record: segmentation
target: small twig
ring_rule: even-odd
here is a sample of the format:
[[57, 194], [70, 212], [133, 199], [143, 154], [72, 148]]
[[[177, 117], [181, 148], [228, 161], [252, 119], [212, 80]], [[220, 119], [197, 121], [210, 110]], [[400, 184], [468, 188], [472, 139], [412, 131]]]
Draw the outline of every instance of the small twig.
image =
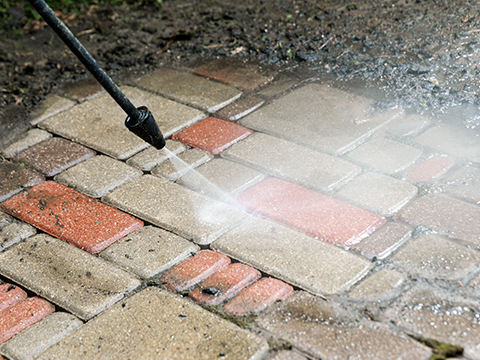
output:
[[359, 72], [363, 71], [367, 69], [367, 67], [363, 67], [365, 68], [359, 69], [357, 70], [348, 75], [348, 77], [350, 77], [355, 74]]
[[318, 50], [320, 50], [324, 48], [335, 36], [336, 35], [332, 35], [328, 40], [319, 47], [318, 46]]
[[349, 46], [351, 47], [346, 50], [340, 55], [335, 59], [337, 60], [350, 51], [350, 50], [352, 46]]

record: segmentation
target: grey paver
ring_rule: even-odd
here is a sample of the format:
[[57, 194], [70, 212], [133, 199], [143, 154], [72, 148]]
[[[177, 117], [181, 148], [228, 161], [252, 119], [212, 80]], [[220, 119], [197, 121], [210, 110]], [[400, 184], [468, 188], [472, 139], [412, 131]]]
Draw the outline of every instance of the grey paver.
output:
[[2, 228], [7, 225], [10, 224], [13, 220], [13, 218], [9, 215], [1, 211], [0, 212], [0, 228]]
[[380, 360], [390, 359], [405, 360], [428, 360], [431, 355], [430, 349], [399, 332], [392, 331], [387, 325], [363, 320], [355, 324], [355, 315], [347, 312], [334, 304], [322, 300], [307, 293], [297, 292], [278, 304], [271, 307], [256, 320], [258, 326], [291, 343], [294, 348], [316, 359], [357, 359]]
[[19, 140], [12, 144], [2, 151], [3, 156], [9, 158], [28, 148], [37, 144], [52, 137], [52, 135], [46, 131], [38, 129], [32, 129], [23, 134], [23, 136]]
[[137, 84], [144, 88], [175, 100], [206, 110], [210, 112], [214, 112], [227, 105], [240, 97], [242, 93], [236, 89], [227, 85], [218, 83], [199, 76], [166, 68], [161, 68], [136, 80]]
[[2, 161], [0, 158], [0, 202], [2, 202], [13, 196], [26, 188], [36, 185], [45, 180], [44, 177], [37, 173], [29, 170], [19, 164], [8, 161]]
[[256, 97], [252, 96], [245, 98], [227, 106], [216, 113], [215, 112], [215, 117], [232, 121], [235, 121], [245, 116], [254, 111], [258, 108], [264, 103], [263, 99]]
[[480, 207], [448, 197], [442, 194], [427, 194], [410, 203], [401, 210], [396, 217], [415, 226], [422, 225], [441, 233], [458, 239], [467, 244], [475, 246], [480, 246], [480, 216]]
[[149, 278], [157, 275], [176, 265], [200, 249], [199, 247], [180, 237], [164, 230], [151, 226], [147, 226], [121, 239], [100, 253], [101, 257], [133, 273], [142, 278]]
[[368, 168], [374, 169], [389, 174], [393, 174], [403, 170], [411, 165], [422, 155], [422, 151], [416, 148], [394, 141], [381, 137], [377, 137], [361, 145], [346, 155], [345, 158], [351, 161], [362, 165]]
[[34, 358], [43, 352], [49, 347], [55, 344], [61, 340], [66, 336], [83, 325], [83, 322], [73, 315], [63, 312], [55, 312], [42, 320], [32, 325], [18, 334], [8, 341], [0, 346], [0, 353], [12, 360], [29, 360]]
[[268, 346], [265, 340], [205, 310], [191, 301], [161, 289], [150, 287], [132, 296], [86, 324], [59, 343], [51, 347], [45, 352], [38, 359], [110, 359], [176, 359], [189, 360], [225, 358], [240, 360], [246, 359], [259, 360], [268, 352]]
[[123, 298], [125, 294], [137, 288], [140, 284], [139, 280], [113, 265], [74, 246], [45, 234], [39, 234], [11, 247], [0, 254], [0, 273], [13, 281], [71, 312], [84, 320], [91, 318]]
[[54, 178], [55, 181], [73, 188], [87, 195], [94, 197], [100, 197], [111, 191], [115, 188], [126, 182], [143, 174], [140, 170], [134, 168], [124, 163], [106, 156], [100, 155], [89, 159], [61, 173]]
[[336, 194], [337, 197], [366, 209], [377, 213], [383, 216], [390, 216], [400, 209], [418, 193], [417, 187], [407, 182], [392, 178], [392, 177], [372, 172], [368, 172], [358, 176], [340, 189]]
[[419, 133], [423, 129], [430, 124], [430, 120], [427, 116], [416, 114], [411, 115], [405, 115], [407, 116], [397, 118], [388, 125], [386, 133], [391, 136], [396, 137], [413, 136]]
[[446, 175], [439, 183], [446, 193], [451, 195], [476, 204], [480, 204], [480, 169], [475, 167], [469, 166], [471, 167], [462, 167], [454, 171], [447, 173]]
[[[197, 168], [195, 172], [190, 172], [182, 176], [177, 182], [188, 187], [193, 190], [221, 200], [227, 201], [250, 187], [262, 181], [265, 177], [263, 173], [235, 162], [230, 161], [223, 159], [214, 159]], [[210, 186], [211, 182], [215, 186]]]
[[352, 149], [401, 112], [397, 110], [393, 110], [386, 113], [371, 113], [372, 100], [350, 94], [324, 84], [310, 84], [293, 91], [280, 99], [261, 108], [241, 120], [240, 124], [250, 128], [268, 133], [318, 150], [337, 155], [342, 154]]
[[[59, 135], [76, 141], [118, 159], [125, 159], [146, 148], [148, 144], [129, 131], [124, 125], [126, 115], [108, 94], [103, 94], [93, 99], [84, 102], [60, 114], [47, 119], [39, 124], [39, 126]], [[196, 122], [205, 117], [203, 113], [189, 107], [132, 87], [122, 87], [121, 89], [130, 100], [137, 106], [147, 106], [155, 118], [164, 136], [167, 137]]]
[[127, 164], [134, 167], [144, 171], [149, 171], [160, 164], [167, 160], [171, 155], [166, 152], [165, 148], [172, 153], [176, 155], [180, 154], [186, 150], [186, 146], [179, 141], [168, 139], [166, 141], [166, 145], [164, 149], [159, 150], [151, 146], [137, 154], [127, 160]]
[[451, 126], [444, 124], [440, 124], [429, 129], [416, 138], [417, 142], [422, 145], [435, 150], [444, 152], [458, 157], [467, 159], [476, 162], [480, 162], [480, 135], [476, 129], [470, 129]]
[[49, 117], [55, 115], [72, 107], [75, 105], [75, 102], [66, 98], [53, 94], [47, 95], [45, 100], [32, 114], [30, 124], [35, 125]]
[[351, 286], [363, 277], [373, 266], [369, 261], [341, 249], [272, 222], [258, 218], [254, 218], [245, 224], [232, 230], [221, 237], [211, 245], [211, 247], [271, 275], [316, 294], [330, 294], [337, 293]]
[[359, 167], [341, 159], [327, 155], [282, 139], [265, 134], [256, 133], [239, 143], [233, 146], [222, 153], [222, 157], [243, 163], [277, 177], [300, 184], [306, 187], [318, 190], [326, 191], [330, 190], [351, 179], [361, 171]]
[[27, 238], [36, 234], [36, 229], [32, 226], [28, 224], [19, 221], [15, 221], [5, 226], [0, 226], [0, 251], [1, 251]]
[[478, 264], [480, 261], [480, 253], [437, 235], [429, 234], [413, 239], [398, 251], [391, 259], [395, 263], [397, 268], [403, 269], [413, 276], [418, 276], [431, 279], [452, 279], [461, 280], [478, 269]]
[[242, 211], [220, 202], [216, 201], [164, 179], [149, 175], [145, 175], [123, 185], [101, 199], [106, 202], [138, 217], [175, 233], [198, 244], [209, 244], [222, 234], [246, 219], [248, 215]]
[[405, 281], [405, 276], [398, 271], [387, 269], [381, 269], [368, 277], [355, 287], [349, 294], [350, 297], [358, 300], [375, 301], [379, 301], [384, 300], [394, 295], [394, 290], [400, 286]]
[[213, 155], [206, 151], [198, 149], [193, 148], [184, 152], [180, 154], [176, 157], [171, 157], [167, 160], [151, 171], [152, 174], [166, 178], [171, 181], [175, 181], [176, 180], [183, 175], [191, 171], [197, 167], [213, 159]]

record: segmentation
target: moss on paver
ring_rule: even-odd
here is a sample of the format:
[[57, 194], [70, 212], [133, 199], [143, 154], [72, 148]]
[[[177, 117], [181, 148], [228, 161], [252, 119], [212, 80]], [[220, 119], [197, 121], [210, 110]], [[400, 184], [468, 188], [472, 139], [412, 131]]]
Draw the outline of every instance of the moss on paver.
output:
[[429, 360], [444, 360], [450, 357], [464, 354], [463, 353], [463, 348], [460, 346], [441, 342], [437, 340], [423, 337], [421, 336], [409, 335], [414, 339], [431, 348], [432, 350], [432, 355]]

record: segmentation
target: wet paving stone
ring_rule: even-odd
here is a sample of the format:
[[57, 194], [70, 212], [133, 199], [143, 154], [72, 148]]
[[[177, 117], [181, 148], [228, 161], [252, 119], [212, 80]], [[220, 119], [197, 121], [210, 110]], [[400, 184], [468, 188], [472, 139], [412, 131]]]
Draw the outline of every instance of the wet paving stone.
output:
[[95, 152], [71, 141], [56, 137], [42, 142], [12, 157], [12, 161], [25, 164], [29, 167], [49, 177], [53, 176], [78, 163], [90, 158], [95, 155]]
[[137, 231], [132, 233], [113, 244], [99, 254], [103, 258], [126, 270], [131, 272], [144, 279], [150, 278], [166, 271], [200, 250], [199, 247], [184, 239], [176, 235], [161, 229], [151, 226], [147, 226]]
[[84, 320], [88, 320], [106, 309], [140, 286], [140, 281], [126, 272], [104, 260], [83, 251], [69, 244], [45, 234], [41, 234], [30, 238], [0, 253], [0, 274], [14, 281], [74, 314]]
[[407, 115], [397, 118], [388, 125], [387, 126], [386, 133], [391, 136], [398, 138], [398, 137], [413, 136], [417, 135], [423, 129], [431, 123], [431, 119], [426, 116], [417, 114]]
[[190, 172], [197, 167], [213, 159], [213, 155], [206, 151], [198, 149], [191, 149], [179, 154], [177, 158], [173, 157], [168, 159], [157, 167], [152, 170], [151, 172], [153, 175], [165, 178], [171, 181], [175, 181], [182, 176]]
[[253, 134], [253, 131], [236, 124], [213, 117], [208, 117], [182, 131], [172, 137], [174, 140], [178, 140], [187, 145], [207, 151], [216, 156], [229, 147]]
[[231, 261], [228, 257], [218, 252], [207, 250], [203, 250], [191, 258], [186, 260], [175, 267], [162, 277], [161, 280], [166, 288], [178, 292], [191, 288], [195, 285], [205, 280], [214, 274], [220, 271], [229, 265]]
[[437, 178], [441, 176], [449, 170], [454, 164], [453, 160], [447, 157], [438, 156], [427, 160], [416, 167], [410, 171], [407, 175], [408, 178], [413, 181], [429, 181]]
[[282, 300], [293, 292], [293, 287], [277, 279], [271, 278], [262, 278], [241, 292], [224, 306], [223, 309], [227, 314], [238, 316], [244, 316], [248, 314], [258, 313], [277, 301]]
[[89, 159], [55, 176], [54, 180], [60, 183], [75, 189], [89, 196], [96, 197], [100, 197], [111, 191], [122, 184], [142, 175], [142, 172], [124, 163], [106, 156], [100, 155]]
[[69, 358], [73, 359], [106, 357], [122, 360], [138, 358], [139, 354], [144, 359], [177, 359], [189, 360], [221, 358], [244, 360], [260, 360], [266, 355], [268, 348], [266, 341], [249, 331], [242, 329], [230, 322], [223, 319], [180, 296], [158, 288], [150, 287], [121, 302], [86, 324], [60, 342], [48, 349], [38, 359], [48, 360]]
[[27, 149], [35, 145], [52, 137], [53, 135], [43, 130], [38, 129], [34, 128], [25, 132], [19, 140], [12, 144], [2, 151], [2, 155], [7, 158], [10, 158], [18, 153]]
[[[128, 159], [126, 163], [131, 166], [139, 169], [143, 171], [149, 171], [160, 164], [167, 160], [171, 156], [166, 153], [164, 149], [159, 150], [151, 146], [139, 153]], [[186, 150], [186, 146], [180, 142], [169, 139], [167, 139], [165, 147], [171, 152], [176, 155], [180, 154]]]
[[[84, 102], [60, 114], [41, 122], [39, 126], [54, 133], [77, 142], [118, 159], [123, 160], [148, 147], [149, 145], [126, 128], [124, 122], [126, 117], [124, 112], [108, 94], [102, 94], [94, 99]], [[130, 87], [121, 87], [122, 92], [137, 106], [147, 106], [152, 113], [164, 136], [168, 137], [205, 117], [202, 112], [138, 89]]]
[[413, 197], [417, 195], [418, 188], [410, 183], [377, 173], [372, 172], [368, 172], [358, 176], [345, 185], [336, 193], [336, 197], [376, 213], [383, 216], [391, 216], [409, 202]]
[[0, 346], [0, 353], [6, 356], [10, 359], [23, 360], [29, 360], [34, 358], [40, 354], [48, 348], [61, 340], [66, 336], [83, 325], [83, 322], [73, 315], [63, 312], [55, 312], [24, 330], [11, 339]]
[[2, 228], [11, 223], [12, 223], [14, 219], [9, 215], [1, 211], [0, 212], [0, 228]]
[[238, 120], [254, 111], [261, 106], [264, 102], [264, 100], [257, 97], [251, 96], [240, 100], [234, 103], [229, 105], [214, 114], [218, 118], [233, 121]]
[[440, 187], [443, 188], [446, 193], [472, 203], [480, 204], [480, 169], [475, 167], [462, 167], [454, 171], [447, 173], [445, 177], [438, 182]]
[[250, 188], [233, 200], [233, 203], [251, 213], [282, 224], [326, 242], [339, 245], [351, 246], [356, 244], [386, 222], [385, 218], [355, 206], [292, 183], [276, 178], [269, 178]]
[[321, 84], [310, 84], [295, 90], [274, 102], [262, 107], [251, 114], [241, 119], [239, 123], [245, 127], [260, 131], [324, 152], [336, 155], [340, 155], [354, 148], [391, 120], [401, 113], [397, 110], [393, 110], [386, 113], [369, 114], [373, 101], [356, 95]]
[[391, 259], [395, 264], [397, 268], [402, 269], [415, 277], [417, 276], [430, 279], [446, 279], [463, 280], [478, 269], [478, 264], [480, 261], [480, 253], [476, 251], [458, 244], [453, 241], [437, 235], [429, 234], [413, 239], [399, 250]]
[[14, 222], [4, 226], [0, 226], [0, 251], [1, 251], [27, 238], [36, 234], [36, 230], [34, 227], [19, 221]]
[[136, 83], [143, 88], [161, 95], [175, 100], [207, 111], [212, 113], [218, 110], [239, 98], [242, 93], [236, 89], [227, 85], [214, 82], [196, 75], [166, 68], [161, 68], [153, 72], [143, 76], [136, 80]]
[[311, 292], [323, 295], [337, 293], [346, 289], [361, 279], [373, 266], [369, 261], [336, 247], [322, 242], [298, 232], [275, 223], [259, 218], [253, 218], [241, 226], [230, 231], [211, 244], [211, 248], [220, 251], [225, 254], [272, 276]]
[[5, 283], [7, 284], [0, 284], [0, 312], [26, 299], [27, 295], [25, 291], [19, 287], [11, 284]]
[[31, 115], [31, 119], [30, 123], [34, 126], [49, 117], [53, 116], [74, 106], [75, 102], [66, 98], [53, 94], [48, 94], [44, 100], [39, 107], [35, 108]]
[[91, 99], [105, 92], [105, 90], [96, 79], [92, 77], [87, 78], [74, 81], [67, 81], [62, 83], [58, 90], [59, 94], [71, 99], [76, 100], [80, 102]]
[[304, 292], [297, 292], [278, 304], [272, 306], [259, 316], [256, 321], [257, 326], [291, 343], [295, 349], [313, 358], [332, 359], [345, 359], [350, 358], [375, 360], [394, 359], [408, 360], [412, 359], [425, 360], [429, 359], [431, 355], [431, 350], [401, 333], [393, 331], [385, 324], [363, 320], [356, 322], [354, 314], [349, 313], [338, 306]]
[[55, 311], [55, 308], [48, 302], [37, 297], [30, 297], [0, 312], [0, 344], [2, 344], [23, 330], [41, 320]]
[[398, 142], [383, 138], [377, 137], [361, 145], [346, 155], [345, 159], [361, 165], [371, 169], [374, 169], [387, 174], [393, 174], [403, 170], [411, 165], [422, 155], [422, 151], [418, 149]]
[[65, 186], [49, 181], [40, 184], [23, 193], [19, 194], [0, 205], [8, 213], [60, 239], [93, 253], [98, 253], [119, 239], [143, 226], [143, 222], [131, 216]]
[[306, 358], [295, 352], [286, 350], [282, 350], [274, 355], [274, 356], [269, 358], [269, 360], [306, 360]]
[[448, 197], [442, 194], [427, 194], [412, 202], [402, 209], [396, 217], [414, 226], [422, 225], [441, 233], [460, 240], [466, 244], [478, 247], [480, 246], [480, 221], [480, 208], [465, 202]]
[[43, 176], [35, 172], [29, 170], [23, 167], [18, 164], [7, 161], [0, 161], [0, 202], [4, 201], [25, 189], [38, 184], [45, 180]]
[[405, 223], [389, 221], [366, 238], [353, 247], [361, 253], [361, 254], [369, 259], [377, 258], [378, 259], [385, 259], [394, 251], [400, 247], [405, 241], [411, 238], [413, 227]]
[[245, 288], [253, 283], [261, 277], [261, 273], [257, 270], [244, 264], [236, 263], [237, 264], [232, 264], [221, 270], [201, 284], [192, 292], [189, 295], [194, 301], [208, 305], [218, 305], [237, 294]]
[[375, 302], [381, 301], [390, 298], [395, 295], [395, 291], [406, 279], [404, 275], [394, 270], [386, 269], [381, 269], [368, 277], [359, 284], [350, 292], [348, 296], [354, 299], [359, 300]]
[[222, 157], [241, 163], [280, 178], [297, 183], [306, 187], [323, 191], [328, 191], [350, 180], [361, 171], [360, 167], [348, 162], [284, 140], [265, 134], [256, 133], [222, 153]]
[[185, 188], [180, 185], [171, 183], [170, 181], [149, 175], [145, 175], [121, 186], [101, 199], [105, 202], [158, 226], [173, 232], [198, 244], [209, 244], [230, 229], [248, 218], [248, 214], [224, 203], [219, 202]]

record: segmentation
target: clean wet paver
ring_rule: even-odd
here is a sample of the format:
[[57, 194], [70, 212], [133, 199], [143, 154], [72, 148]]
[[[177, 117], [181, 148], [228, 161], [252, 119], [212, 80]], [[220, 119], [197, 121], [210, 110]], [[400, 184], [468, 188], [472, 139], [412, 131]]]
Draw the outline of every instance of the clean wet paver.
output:
[[55, 312], [27, 328], [5, 343], [0, 346], [0, 353], [6, 356], [10, 359], [21, 360], [29, 360], [34, 358], [51, 346], [63, 339], [67, 335], [82, 326], [83, 322], [73, 315], [63, 312]]
[[388, 125], [386, 131], [387, 134], [393, 137], [399, 137], [412, 136], [416, 135], [423, 129], [430, 124], [430, 119], [426, 116], [422, 114], [413, 114], [411, 115], [407, 115], [397, 118]]
[[139, 169], [143, 171], [149, 171], [160, 164], [169, 159], [171, 155], [165, 150], [165, 148], [173, 154], [178, 155], [186, 150], [186, 146], [180, 142], [169, 139], [167, 139], [166, 144], [164, 149], [159, 150], [151, 146], [130, 158], [128, 159], [126, 163], [131, 166]]
[[198, 283], [205, 280], [217, 272], [223, 269], [229, 265], [231, 261], [228, 257], [218, 252], [207, 250], [203, 250], [191, 258], [186, 260], [172, 269], [161, 278], [161, 280], [166, 288], [175, 291], [183, 291], [192, 287]]
[[304, 186], [322, 191], [332, 190], [336, 187], [348, 181], [360, 172], [361, 168], [349, 162], [293, 143], [276, 137], [265, 134], [256, 133], [222, 153], [222, 157], [241, 163], [280, 178], [297, 183]]
[[99, 155], [85, 161], [63, 172], [55, 177], [55, 181], [75, 189], [89, 196], [96, 197], [100, 197], [111, 191], [120, 185], [130, 180], [143, 174], [140, 170], [131, 167], [124, 163], [107, 156]]
[[269, 178], [248, 189], [231, 202], [251, 213], [274, 221], [303, 232], [320, 240], [338, 245], [353, 246], [385, 223], [385, 218], [355, 206], [284, 180], [273, 178]]
[[212, 81], [196, 75], [167, 68], [161, 68], [153, 72], [143, 76], [136, 80], [136, 83], [143, 88], [161, 95], [175, 100], [210, 112], [214, 112], [227, 105], [240, 97], [242, 93], [238, 90], [230, 86]]
[[368, 277], [358, 285], [349, 293], [349, 297], [357, 300], [374, 301], [381, 301], [392, 297], [395, 291], [407, 278], [401, 273], [397, 271], [389, 269], [381, 269]]
[[429, 181], [439, 177], [449, 170], [454, 164], [453, 160], [447, 157], [436, 156], [425, 161], [410, 171], [407, 175], [408, 178], [413, 181]]
[[301, 233], [272, 222], [259, 218], [253, 218], [241, 226], [230, 231], [211, 244], [212, 248], [268, 274], [313, 293], [323, 295], [341, 292], [357, 282], [373, 267], [372, 263], [360, 257], [332, 245], [327, 244]]
[[159, 228], [151, 226], [146, 226], [117, 241], [99, 254], [103, 258], [113, 263], [122, 268], [131, 272], [144, 279], [150, 278], [166, 271], [200, 250], [198, 246], [176, 235]]
[[101, 199], [106, 202], [151, 223], [175, 233], [198, 244], [209, 244], [225, 232], [248, 218], [248, 214], [229, 205], [219, 202], [174, 183], [164, 179], [149, 175], [145, 175], [121, 186]]
[[229, 147], [238, 142], [253, 134], [253, 131], [234, 123], [213, 117], [208, 117], [180, 132], [171, 137], [175, 140], [178, 140], [187, 145], [207, 151], [214, 155], [218, 155], [219, 154]]
[[191, 171], [197, 167], [213, 159], [213, 155], [206, 151], [198, 149], [190, 149], [180, 154], [176, 157], [171, 157], [150, 172], [154, 175], [166, 178], [171, 181], [176, 181], [180, 177], [185, 174]]
[[177, 359], [189, 360], [225, 358], [240, 360], [262, 360], [268, 351], [268, 344], [264, 339], [223, 319], [180, 296], [158, 288], [150, 287], [121, 302], [86, 324], [43, 353], [38, 359], [48, 360], [71, 358], [105, 359], [106, 354], [113, 359], [123, 360], [141, 357], [147, 359]]
[[26, 299], [27, 295], [25, 291], [19, 287], [8, 283], [4, 284], [0, 284], [0, 312]]
[[262, 105], [263, 105], [264, 101], [263, 99], [253, 96], [249, 96], [229, 105], [215, 113], [215, 116], [222, 119], [233, 121], [235, 121], [245, 116], [254, 111]]
[[20, 139], [15, 142], [2, 151], [2, 155], [7, 158], [9, 158], [43, 141], [47, 140], [52, 137], [52, 134], [40, 129], [35, 128], [28, 131], [22, 135]]
[[450, 195], [475, 204], [480, 204], [480, 168], [471, 166], [467, 167], [462, 167], [448, 173], [442, 179], [438, 181], [439, 186], [443, 188], [446, 193]]
[[140, 286], [140, 280], [106, 261], [83, 251], [69, 244], [45, 234], [39, 234], [20, 243], [0, 253], [0, 274], [34, 292], [85, 320], [89, 319], [103, 311]]
[[310, 84], [303, 87], [296, 89], [278, 100], [262, 107], [251, 114], [241, 119], [239, 123], [245, 127], [260, 131], [324, 152], [336, 155], [340, 155], [354, 148], [395, 117], [402, 113], [398, 110], [394, 110], [384, 113], [370, 113], [373, 102], [372, 100], [348, 93], [324, 84]]
[[0, 251], [1, 251], [27, 238], [36, 234], [36, 229], [32, 226], [25, 223], [18, 221], [13, 222], [4, 226], [0, 226]]
[[[102, 94], [94, 99], [84, 102], [62, 113], [49, 118], [41, 122], [39, 126], [54, 133], [80, 143], [115, 158], [123, 160], [148, 147], [147, 143], [129, 131], [124, 124], [126, 116], [123, 111], [108, 94]], [[149, 108], [161, 130], [166, 138], [201, 119], [206, 116], [200, 111], [142, 90], [126, 86], [120, 88], [135, 106], [145, 106]]]
[[56, 237], [92, 253], [97, 253], [131, 232], [143, 227], [143, 222], [110, 206], [104, 204], [94, 199], [65, 186], [51, 181], [47, 181], [40, 184], [23, 193], [19, 194], [0, 205], [8, 213]]
[[12, 160], [18, 163], [23, 163], [48, 177], [51, 177], [76, 164], [90, 158], [95, 155], [95, 152], [78, 144], [61, 138], [55, 137], [44, 141], [23, 151], [12, 157]]
[[0, 161], [0, 202], [4, 201], [25, 189], [38, 184], [45, 180], [43, 176], [33, 171], [31, 171], [20, 165], [9, 161]]

